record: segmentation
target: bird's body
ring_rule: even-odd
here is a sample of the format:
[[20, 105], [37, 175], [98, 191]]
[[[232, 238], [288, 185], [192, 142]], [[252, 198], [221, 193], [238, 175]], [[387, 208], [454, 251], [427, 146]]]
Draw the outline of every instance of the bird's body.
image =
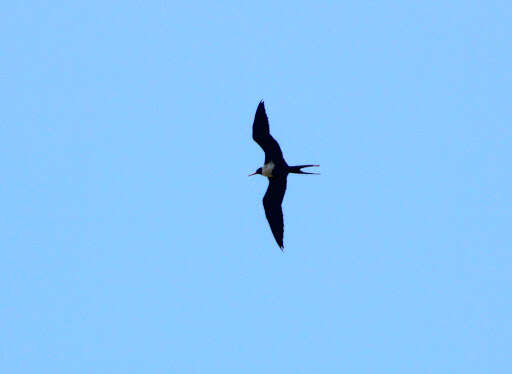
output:
[[262, 166], [262, 175], [266, 177], [272, 177], [273, 175], [273, 171], [275, 167], [275, 164], [271, 161], [270, 161]]
[[286, 163], [279, 145], [275, 139], [270, 135], [268, 119], [265, 109], [263, 100], [258, 105], [253, 124], [253, 139], [258, 143], [265, 153], [265, 159], [263, 167], [259, 168], [251, 175], [260, 174], [269, 179], [269, 185], [263, 199], [263, 204], [266, 216], [275, 239], [280, 248], [283, 249], [284, 220], [281, 206], [287, 186], [287, 177], [289, 173], [304, 174], [316, 174], [314, 173], [302, 172], [301, 168], [320, 165], [306, 165], [290, 166]]

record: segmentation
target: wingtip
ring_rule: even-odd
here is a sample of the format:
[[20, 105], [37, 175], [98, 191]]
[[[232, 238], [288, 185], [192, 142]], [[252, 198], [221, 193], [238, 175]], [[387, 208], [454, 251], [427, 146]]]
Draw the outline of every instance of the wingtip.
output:
[[262, 100], [261, 100], [258, 105], [257, 110], [257, 114], [258, 112], [261, 113], [265, 113], [266, 110], [265, 109], [264, 101]]

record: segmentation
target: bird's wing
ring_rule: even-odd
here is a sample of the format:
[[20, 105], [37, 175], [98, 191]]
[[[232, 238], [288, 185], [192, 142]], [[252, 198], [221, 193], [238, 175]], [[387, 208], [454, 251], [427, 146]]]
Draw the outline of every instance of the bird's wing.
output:
[[268, 117], [267, 117], [263, 100], [258, 105], [253, 124], [253, 138], [256, 143], [259, 144], [265, 153], [265, 164], [271, 160], [277, 162], [283, 160], [282, 152], [279, 145], [275, 139], [270, 135]]
[[283, 241], [284, 225], [283, 214], [281, 205], [285, 194], [287, 183], [286, 175], [282, 177], [269, 178], [269, 183], [268, 188], [264, 196], [263, 201], [264, 210], [272, 232], [277, 243], [282, 250], [283, 246]]

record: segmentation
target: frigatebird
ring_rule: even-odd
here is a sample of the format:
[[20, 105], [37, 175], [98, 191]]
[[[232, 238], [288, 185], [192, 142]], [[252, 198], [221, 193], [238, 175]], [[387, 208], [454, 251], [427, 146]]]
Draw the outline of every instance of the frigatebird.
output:
[[289, 166], [285, 160], [278, 142], [271, 135], [269, 129], [269, 124], [263, 100], [258, 105], [253, 124], [253, 139], [263, 150], [265, 154], [265, 159], [263, 167], [258, 168], [255, 173], [250, 174], [249, 176], [259, 174], [268, 178], [269, 182], [268, 188], [263, 198], [263, 203], [265, 214], [274, 237], [281, 250], [284, 248], [283, 241], [284, 225], [283, 214], [281, 205], [283, 200], [287, 185], [287, 177], [289, 173], [302, 174], [316, 174], [318, 173], [303, 172], [302, 168], [320, 166], [309, 164], [305, 165]]

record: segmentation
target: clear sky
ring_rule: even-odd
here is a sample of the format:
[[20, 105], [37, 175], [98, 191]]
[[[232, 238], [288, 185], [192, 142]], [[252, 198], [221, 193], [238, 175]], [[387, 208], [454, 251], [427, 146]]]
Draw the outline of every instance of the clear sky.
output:
[[[94, 1], [16, 1], [3, 3], [0, 30], [1, 159], [0, 372], [5, 373], [465, 373], [511, 373], [512, 309], [512, 141], [511, 111], [512, 11], [511, 1], [318, 1], [198, 2], [138, 1], [108, 2]], [[262, 176], [246, 177], [263, 163], [263, 151], [250, 139], [253, 117], [259, 100], [265, 99], [271, 130], [290, 164], [319, 163], [322, 176], [290, 176], [285, 201], [285, 253], [280, 252], [267, 225], [261, 201], [268, 183]]]

